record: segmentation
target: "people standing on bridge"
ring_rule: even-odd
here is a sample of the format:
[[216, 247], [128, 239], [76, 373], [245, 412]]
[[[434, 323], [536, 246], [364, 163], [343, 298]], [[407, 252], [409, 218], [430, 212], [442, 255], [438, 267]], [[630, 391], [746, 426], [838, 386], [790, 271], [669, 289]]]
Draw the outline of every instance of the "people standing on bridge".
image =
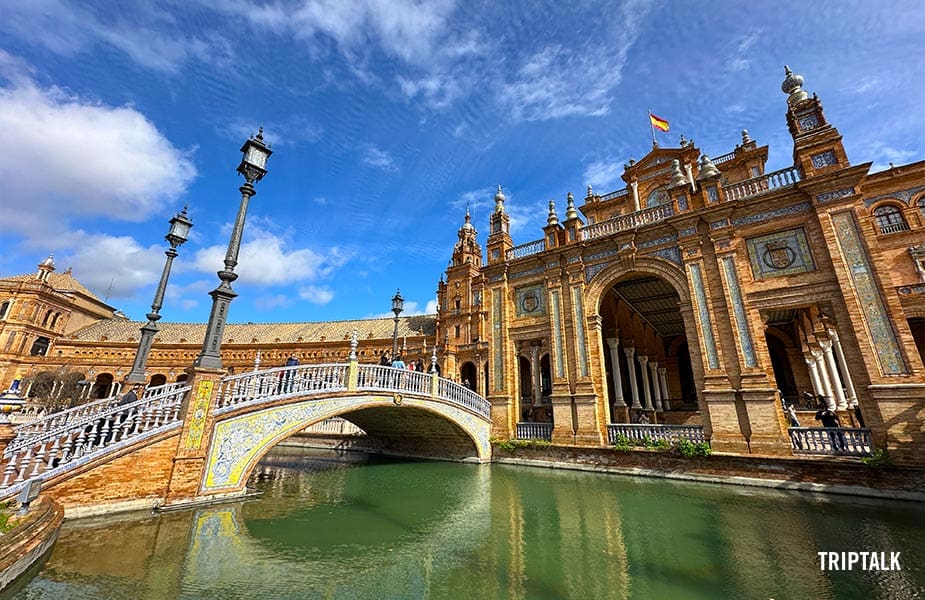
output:
[[295, 355], [291, 354], [287, 360], [285, 366], [290, 369], [285, 371], [284, 381], [285, 380], [284, 388], [286, 393], [290, 392], [292, 388], [292, 382], [295, 375], [293, 367], [297, 367], [300, 363]]
[[[395, 369], [405, 370], [406, 366], [400, 354], [396, 354], [393, 359], [391, 366]], [[394, 377], [393, 386], [397, 387], [401, 385], [402, 380], [402, 376], [400, 373], [396, 373]]]
[[423, 359], [419, 358], [415, 363], [415, 370], [422, 373], [426, 372], [426, 371]]
[[[105, 438], [103, 444], [108, 445], [116, 436], [117, 429], [127, 420], [127, 412], [122, 412], [110, 416], [100, 422], [97, 431], [100, 436], [105, 432]], [[137, 401], [143, 390], [143, 384], [135, 383], [130, 390], [120, 398], [116, 404], [116, 407], [123, 407], [131, 404]]]

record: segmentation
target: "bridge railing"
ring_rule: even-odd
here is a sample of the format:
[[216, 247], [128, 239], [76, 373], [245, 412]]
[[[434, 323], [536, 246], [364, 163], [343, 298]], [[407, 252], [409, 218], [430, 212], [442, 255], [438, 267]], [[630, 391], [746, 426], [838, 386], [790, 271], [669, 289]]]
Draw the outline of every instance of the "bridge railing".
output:
[[[0, 498], [10, 495], [27, 480], [36, 477], [47, 478], [66, 471], [89, 459], [180, 425], [180, 406], [190, 387], [185, 385], [169, 384], [148, 389], [140, 400], [124, 405], [113, 404], [111, 398], [108, 406], [79, 416], [76, 411], [63, 421], [54, 419], [57, 414], [30, 424], [33, 428], [32, 433], [15, 438], [3, 452], [0, 480]], [[49, 423], [41, 424], [45, 419]]]
[[320, 365], [300, 365], [288, 367], [280, 367], [259, 371], [253, 371], [226, 377], [221, 380], [216, 403], [216, 412], [220, 413], [232, 409], [241, 404], [252, 400], [273, 397], [285, 398], [299, 396], [326, 391], [346, 390], [347, 364], [322, 364]]
[[469, 389], [464, 386], [447, 379], [440, 378], [438, 388], [437, 396], [442, 399], [462, 406], [489, 420], [490, 418], [490, 403], [485, 399], [472, 390]]
[[431, 374], [377, 365], [358, 365], [357, 389], [367, 391], [390, 391], [403, 392], [426, 396], [431, 395]]

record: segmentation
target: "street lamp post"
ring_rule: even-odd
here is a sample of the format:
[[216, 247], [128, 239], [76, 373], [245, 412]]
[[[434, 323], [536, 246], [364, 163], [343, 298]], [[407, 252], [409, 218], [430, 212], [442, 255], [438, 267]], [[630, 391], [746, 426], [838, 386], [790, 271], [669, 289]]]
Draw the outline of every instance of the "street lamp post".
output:
[[392, 311], [395, 315], [394, 320], [393, 342], [392, 353], [393, 361], [398, 351], [397, 339], [398, 333], [399, 314], [403, 311], [403, 299], [400, 294], [400, 290], [398, 290], [392, 300]]
[[247, 180], [239, 189], [242, 197], [224, 261], [225, 268], [217, 273], [221, 282], [218, 288], [210, 292], [213, 302], [201, 353], [194, 362], [194, 366], [215, 369], [222, 369], [220, 349], [228, 311], [231, 302], [237, 295], [230, 286], [239, 276], [233, 271], [236, 266], [242, 238], [248, 202], [256, 193], [254, 185], [266, 175], [266, 162], [272, 152], [263, 140], [263, 128], [261, 127], [256, 135], [247, 140], [242, 147], [243, 158], [236, 171]]
[[155, 296], [151, 306], [152, 311], [147, 314], [148, 321], [141, 329], [141, 334], [132, 369], [126, 377], [126, 382], [141, 383], [146, 382], [145, 369], [155, 334], [160, 330], [155, 323], [161, 318], [159, 312], [161, 308], [173, 260], [178, 256], [177, 248], [187, 241], [189, 231], [193, 225], [187, 214], [187, 205], [184, 209], [170, 220], [170, 228], [165, 237], [171, 247], [165, 251], [167, 258]]

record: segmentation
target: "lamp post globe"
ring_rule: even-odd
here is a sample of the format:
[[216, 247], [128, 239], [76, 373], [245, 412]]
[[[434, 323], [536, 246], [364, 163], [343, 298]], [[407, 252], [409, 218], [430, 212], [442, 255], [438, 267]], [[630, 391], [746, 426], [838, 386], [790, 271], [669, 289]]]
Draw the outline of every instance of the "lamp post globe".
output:
[[137, 383], [144, 383], [147, 378], [145, 372], [147, 361], [155, 335], [159, 330], [156, 323], [161, 317], [159, 312], [161, 308], [173, 260], [178, 256], [177, 248], [187, 241], [189, 232], [193, 225], [187, 214], [188, 206], [184, 205], [182, 211], [169, 220], [170, 228], [165, 237], [170, 246], [165, 252], [167, 258], [154, 299], [151, 306], [151, 312], [147, 314], [148, 321], [141, 329], [141, 334], [132, 369], [126, 377], [126, 382]]
[[397, 290], [395, 295], [392, 299], [392, 311], [395, 315], [394, 319], [393, 342], [392, 353], [393, 361], [398, 351], [397, 339], [398, 335], [398, 328], [399, 316], [403, 309], [403, 299], [400, 293], [400, 290]]
[[222, 369], [221, 351], [221, 343], [230, 303], [237, 296], [230, 284], [239, 277], [233, 270], [237, 264], [249, 200], [257, 193], [254, 184], [262, 179], [267, 173], [266, 164], [272, 152], [263, 137], [263, 128], [260, 127], [257, 134], [249, 138], [241, 147], [242, 159], [236, 171], [245, 178], [245, 183], [239, 188], [241, 199], [236, 219], [232, 231], [224, 260], [224, 268], [217, 273], [221, 284], [209, 294], [213, 300], [212, 307], [201, 352], [194, 362], [194, 366], [212, 369]]

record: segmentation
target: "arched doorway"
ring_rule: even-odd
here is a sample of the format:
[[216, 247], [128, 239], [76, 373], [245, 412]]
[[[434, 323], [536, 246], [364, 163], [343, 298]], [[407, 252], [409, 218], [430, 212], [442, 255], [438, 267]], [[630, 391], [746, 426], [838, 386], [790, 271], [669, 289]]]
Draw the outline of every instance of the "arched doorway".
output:
[[470, 389], [474, 390], [476, 386], [477, 376], [477, 370], [475, 365], [470, 362], [464, 362], [460, 368], [460, 383]]
[[523, 356], [518, 356], [518, 374], [519, 392], [518, 397], [520, 405], [520, 420], [525, 421], [532, 421], [534, 405], [532, 378], [532, 371], [529, 360]]
[[153, 387], [156, 386], [160, 386], [166, 384], [167, 380], [166, 376], [162, 374], [156, 374], [151, 377], [149, 385]]
[[109, 373], [100, 373], [96, 378], [89, 396], [94, 399], [102, 399], [110, 396], [114, 379], [113, 375]]
[[188, 374], [184, 373], [177, 376], [175, 381], [178, 382], [183, 382], [187, 381], [188, 377]]
[[697, 412], [697, 389], [694, 365], [687, 342], [687, 329], [682, 309], [682, 299], [674, 284], [667, 279], [654, 274], [636, 272], [622, 276], [603, 288], [599, 306], [602, 326], [605, 380], [599, 389], [606, 391], [611, 407], [611, 420], [616, 423], [637, 422], [645, 412], [650, 422], [693, 422], [681, 414], [670, 417], [667, 413], [680, 411]]

